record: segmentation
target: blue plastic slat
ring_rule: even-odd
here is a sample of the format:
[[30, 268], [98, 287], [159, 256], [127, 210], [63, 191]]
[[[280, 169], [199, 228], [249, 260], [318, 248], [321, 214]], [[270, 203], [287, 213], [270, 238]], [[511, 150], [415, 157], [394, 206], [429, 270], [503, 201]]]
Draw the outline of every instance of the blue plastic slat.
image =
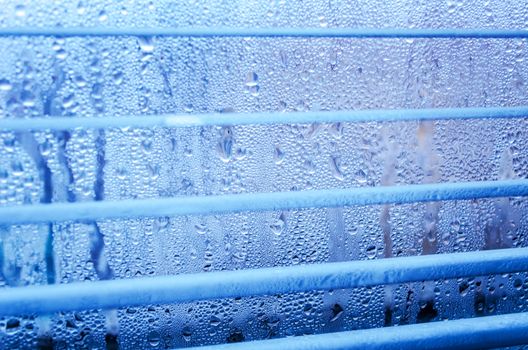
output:
[[413, 349], [427, 350], [450, 349], [485, 349], [528, 344], [528, 312], [512, 314], [420, 324], [342, 332], [284, 338], [210, 346], [196, 347], [188, 350], [237, 350], [241, 349], [262, 350], [356, 350], [364, 350], [379, 349], [390, 350]]
[[0, 36], [57, 36], [62, 37], [105, 36], [159, 36], [182, 37], [305, 37], [312, 37], [365, 38], [528, 38], [528, 30], [510, 29], [497, 29], [485, 28], [463, 29], [454, 28], [436, 29], [392, 28], [229, 28], [223, 27], [161, 28], [145, 28], [125, 27], [121, 28], [87, 27], [13, 27], [9, 28], [0, 28]]
[[118, 280], [9, 288], [0, 289], [0, 315], [46, 313], [92, 309], [185, 302], [199, 300], [261, 295], [269, 295], [294, 292], [348, 288], [419, 281], [528, 271], [528, 248], [516, 248], [479, 252], [472, 252], [393, 258], [365, 261], [357, 261], [230, 271], [152, 277]]
[[116, 117], [108, 116], [92, 118], [83, 118], [57, 117], [47, 118], [43, 117], [24, 119], [13, 118], [9, 119], [0, 119], [0, 130], [24, 131], [29, 130], [62, 130], [80, 127], [85, 128], [142, 127], [188, 127], [222, 125], [247, 125], [282, 124], [348, 122], [379, 122], [425, 120], [468, 119], [491, 118], [523, 118], [528, 117], [528, 106], [520, 106], [518, 107], [467, 108], [404, 109], [361, 110], [341, 111], [295, 112], [288, 113], [272, 112], [236, 113], [178, 114], [131, 116]]
[[78, 221], [111, 218], [156, 217], [166, 216], [232, 213], [247, 211], [262, 211], [285, 210], [300, 208], [319, 208], [397, 203], [409, 203], [448, 200], [461, 200], [481, 198], [528, 196], [528, 179], [513, 180], [450, 183], [372, 187], [345, 189], [321, 190], [263, 193], [235, 194], [208, 196], [189, 196], [166, 198], [84, 202], [23, 205], [0, 207], [0, 224], [20, 224], [76, 220]]

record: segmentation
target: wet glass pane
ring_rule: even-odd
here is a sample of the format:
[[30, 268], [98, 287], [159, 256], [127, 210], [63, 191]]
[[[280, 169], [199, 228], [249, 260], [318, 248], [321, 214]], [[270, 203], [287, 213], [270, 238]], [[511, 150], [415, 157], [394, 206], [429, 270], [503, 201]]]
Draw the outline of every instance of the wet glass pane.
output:
[[[104, 36], [0, 36], [0, 119], [53, 118], [151, 117], [162, 114], [186, 116], [209, 113], [276, 112], [292, 113], [380, 109], [511, 107], [528, 105], [527, 39], [431, 38], [352, 38]], [[528, 179], [528, 118], [496, 119], [212, 126], [176, 128], [121, 128], [20, 131], [0, 130], [0, 207], [43, 204], [299, 191], [480, 181]], [[0, 289], [8, 288], [259, 268], [528, 247], [528, 200], [517, 197], [273, 211], [95, 220], [7, 225], [0, 219]], [[528, 277], [523, 272], [378, 286], [233, 298], [164, 305], [148, 305], [106, 310], [86, 310], [45, 315], [3, 315], [0, 311], [0, 349], [161, 349], [236, 342], [466, 318], [528, 311]], [[179, 27], [314, 28], [525, 28], [528, 9], [522, 1], [201, 1], [16, 1], [0, 5], [0, 28], [26, 27], [167, 28]]]

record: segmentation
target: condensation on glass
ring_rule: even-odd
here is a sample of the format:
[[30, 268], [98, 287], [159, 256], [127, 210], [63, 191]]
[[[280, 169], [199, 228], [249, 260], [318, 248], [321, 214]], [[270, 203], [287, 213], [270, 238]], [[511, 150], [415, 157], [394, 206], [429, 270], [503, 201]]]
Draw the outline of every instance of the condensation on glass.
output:
[[[0, 39], [0, 118], [121, 116], [184, 113], [280, 111], [290, 112], [365, 109], [515, 106], [528, 105], [527, 40], [518, 39], [195, 38], [145, 37], [4, 37]], [[527, 119], [388, 122], [170, 128], [0, 132], [0, 206], [44, 203], [264, 192], [528, 178], [528, 123]], [[398, 205], [383, 205], [231, 214], [0, 226], [0, 287], [21, 286], [266, 267], [528, 246], [528, 201], [502, 198]], [[353, 289], [277, 295], [49, 315], [0, 318], [0, 348], [168, 348], [242, 341], [527, 311], [528, 278], [523, 273]], [[521, 28], [527, 25], [528, 11], [521, 1], [424, 1], [420, 3], [375, 1], [238, 1], [139, 1], [10, 1], [0, 8], [0, 26], [187, 27], [191, 26], [357, 28], [404, 27]]]

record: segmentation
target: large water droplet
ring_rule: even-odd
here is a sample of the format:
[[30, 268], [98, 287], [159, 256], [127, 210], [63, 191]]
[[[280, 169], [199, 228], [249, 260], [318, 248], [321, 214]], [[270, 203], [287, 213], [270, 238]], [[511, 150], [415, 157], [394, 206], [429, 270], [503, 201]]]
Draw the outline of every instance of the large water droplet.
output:
[[36, 101], [35, 100], [35, 96], [31, 91], [23, 90], [20, 97], [23, 105], [27, 107], [31, 107], [35, 106]]
[[148, 54], [153, 52], [154, 51], [154, 47], [153, 38], [151, 37], [147, 37], [141, 36], [143, 37], [138, 37], [138, 43], [140, 47], [141, 51]]
[[108, 15], [105, 10], [101, 10], [99, 13], [99, 14], [98, 18], [100, 22], [104, 22], [108, 20]]
[[5, 328], [7, 334], [13, 334], [17, 332], [19, 330], [20, 322], [18, 319], [13, 319], [15, 318], [7, 320]]
[[150, 331], [147, 337], [148, 343], [149, 341], [150, 346], [155, 347], [156, 347], [160, 344], [161, 338], [159, 332], [155, 331]]
[[331, 157], [330, 160], [330, 166], [332, 174], [337, 180], [342, 181], [344, 180], [344, 176], [341, 167], [341, 162], [340, 157]]
[[279, 235], [283, 232], [285, 225], [285, 214], [283, 213], [281, 213], [279, 217], [270, 227], [272, 231], [275, 235]]
[[275, 164], [279, 165], [280, 164], [283, 162], [285, 154], [279, 147], [280, 146], [276, 146], [274, 152], [274, 160]]
[[377, 251], [377, 247], [373, 245], [369, 245], [366, 250], [366, 254], [369, 259], [374, 259], [376, 257]]
[[246, 84], [246, 90], [254, 96], [258, 96], [260, 88], [258, 84], [258, 76], [255, 72], [250, 72], [246, 77], [245, 86]]
[[18, 17], [24, 17], [26, 14], [26, 9], [24, 5], [20, 4], [15, 7], [15, 15]]
[[12, 89], [12, 85], [11, 84], [7, 79], [0, 79], [0, 90], [3, 91], [10, 91]]
[[219, 326], [221, 322], [220, 318], [216, 317], [218, 316], [213, 315], [212, 317], [211, 315], [209, 322], [211, 326], [215, 327]]
[[344, 309], [338, 304], [334, 304], [331, 310], [332, 312], [332, 316], [330, 320], [330, 322], [334, 322], [338, 320], [342, 315], [344, 311]]
[[187, 326], [183, 328], [182, 332], [182, 336], [185, 341], [188, 342], [191, 340], [192, 333], [189, 327]]

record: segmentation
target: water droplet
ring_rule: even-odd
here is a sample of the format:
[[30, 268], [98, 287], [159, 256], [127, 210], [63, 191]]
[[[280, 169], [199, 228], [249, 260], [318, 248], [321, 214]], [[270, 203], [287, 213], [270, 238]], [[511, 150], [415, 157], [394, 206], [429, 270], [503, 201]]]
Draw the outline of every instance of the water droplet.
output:
[[246, 77], [246, 81], [245, 83], [246, 87], [246, 91], [250, 93], [254, 96], [258, 96], [260, 88], [258, 84], [258, 76], [255, 72], [250, 72]]
[[453, 14], [456, 10], [456, 3], [453, 1], [447, 1], [447, 11], [449, 14]]
[[119, 180], [125, 180], [127, 178], [128, 172], [127, 168], [125, 167], [118, 167], [116, 170], [116, 175]]
[[83, 2], [81, 1], [80, 1], [77, 6], [77, 12], [79, 15], [83, 15], [86, 11], [86, 7], [85, 7]]
[[344, 176], [342, 171], [341, 168], [341, 162], [340, 157], [331, 157], [330, 160], [330, 166], [332, 174], [337, 180], [342, 181], [344, 180]]
[[12, 85], [11, 84], [7, 79], [0, 79], [0, 90], [3, 91], [10, 91], [12, 89]]
[[153, 39], [152, 37], [148, 37], [142, 36], [144, 37], [138, 37], [138, 43], [142, 52], [148, 54], [152, 53], [154, 50], [154, 46]]
[[246, 86], [250, 87], [253, 86], [257, 86], [258, 84], [258, 76], [256, 73], [252, 72], [251, 72], [247, 74], [246, 79]]
[[227, 339], [228, 344], [229, 343], [236, 343], [241, 342], [245, 340], [245, 336], [243, 335], [242, 331], [238, 330], [233, 330]]
[[152, 331], [148, 333], [147, 339], [149, 343], [152, 347], [156, 347], [160, 344], [161, 338], [160, 333], [156, 331]]
[[275, 148], [274, 155], [274, 160], [275, 164], [279, 165], [280, 164], [283, 162], [285, 154], [279, 147], [280, 146], [276, 146]]
[[195, 229], [198, 234], [205, 234], [207, 232], [207, 228], [205, 224], [201, 223], [195, 225]]
[[338, 122], [330, 125], [330, 126], [328, 129], [329, 133], [335, 138], [340, 140], [343, 135], [343, 123]]
[[74, 80], [75, 84], [79, 87], [85, 87], [87, 85], [87, 81], [80, 75], [76, 75], [74, 78]]
[[233, 137], [233, 130], [229, 127], [224, 127], [222, 130], [222, 135], [217, 146], [217, 152], [221, 160], [226, 163], [229, 162], [232, 157], [233, 147], [234, 142]]
[[468, 285], [467, 281], [464, 281], [459, 284], [459, 292], [462, 297], [466, 296], [468, 294], [469, 288], [469, 283]]
[[45, 157], [50, 155], [52, 148], [52, 144], [49, 139], [46, 139], [44, 142], [39, 145], [39, 150], [42, 155], [43, 156]]
[[285, 214], [283, 213], [281, 213], [279, 217], [270, 227], [272, 231], [275, 235], [279, 235], [283, 232], [285, 224]]
[[23, 175], [24, 171], [24, 169], [22, 163], [18, 160], [13, 160], [11, 164], [12, 174], [15, 176], [19, 176]]
[[185, 341], [188, 342], [191, 340], [192, 333], [189, 327], [187, 326], [185, 326], [182, 331], [182, 336]]
[[367, 183], [367, 179], [368, 177], [366, 173], [363, 169], [359, 169], [355, 174], [355, 180], [360, 184], [365, 184]]
[[71, 107], [73, 107], [72, 106], [74, 102], [74, 94], [72, 93], [63, 98], [63, 100], [62, 104], [63, 108], [67, 109]]
[[514, 280], [513, 285], [516, 290], [521, 290], [522, 286], [523, 285], [522, 280], [517, 278], [517, 279]]
[[338, 320], [342, 315], [344, 311], [344, 309], [338, 304], [334, 304], [331, 310], [332, 312], [332, 317], [330, 320], [330, 322], [334, 322]]
[[34, 94], [31, 91], [23, 90], [20, 97], [23, 105], [27, 107], [31, 107], [35, 106], [35, 102], [36, 103]]
[[63, 49], [62, 48], [56, 51], [56, 58], [60, 60], [62, 60], [66, 59], [67, 55], [67, 52]]
[[452, 227], [453, 231], [458, 232], [460, 231], [461, 225], [459, 221], [457, 220], [456, 220], [451, 223], [451, 229]]
[[189, 113], [193, 112], [194, 108], [192, 104], [190, 103], [186, 104], [184, 107], [184, 111], [188, 113]]
[[366, 254], [369, 259], [374, 259], [376, 257], [377, 251], [377, 247], [373, 245], [369, 245], [366, 250]]
[[313, 309], [313, 306], [309, 303], [308, 303], [304, 305], [303, 312], [308, 316], [310, 315]]
[[328, 23], [325, 17], [326, 16], [319, 16], [319, 20], [320, 26], [324, 28], [328, 26]]
[[307, 159], [307, 160], [304, 161], [303, 166], [308, 173], [311, 174], [315, 174], [316, 170], [316, 166], [315, 165], [312, 161]]
[[211, 315], [209, 322], [211, 326], [215, 327], [219, 326], [221, 322], [220, 318], [216, 317], [218, 316], [213, 315], [212, 317]]
[[98, 18], [100, 22], [103, 22], [108, 20], [108, 16], [105, 10], [101, 10], [99, 13], [99, 14]]
[[26, 14], [26, 9], [24, 5], [20, 4], [15, 7], [15, 15], [18, 17], [24, 17]]
[[287, 68], [288, 64], [288, 56], [286, 52], [282, 50], [279, 52], [281, 64], [285, 67], [283, 68]]
[[14, 334], [15, 333], [19, 330], [20, 322], [18, 319], [10, 319], [8, 320], [7, 320], [5, 328], [6, 328], [6, 333], [10, 334]]
[[117, 85], [121, 85], [121, 84], [123, 81], [123, 76], [124, 76], [122, 72], [118, 72], [114, 73], [112, 77], [113, 77], [114, 83]]

